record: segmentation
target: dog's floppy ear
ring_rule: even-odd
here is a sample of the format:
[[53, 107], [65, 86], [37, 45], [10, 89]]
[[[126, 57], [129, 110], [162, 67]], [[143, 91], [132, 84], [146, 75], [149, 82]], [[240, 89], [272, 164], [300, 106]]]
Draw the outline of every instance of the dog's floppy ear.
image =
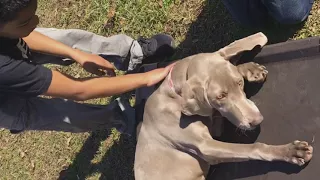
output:
[[204, 83], [199, 80], [196, 79], [198, 78], [192, 78], [187, 80], [187, 81], [183, 86], [181, 93], [182, 99], [182, 113], [188, 116], [197, 115], [205, 116], [209, 116], [213, 113], [211, 107], [207, 107], [209, 106], [204, 97], [206, 92], [205, 93]]
[[267, 37], [261, 32], [249, 36], [238, 40], [237, 40], [225, 47], [218, 50], [218, 52], [224, 59], [229, 60], [233, 57], [238, 55], [245, 51], [250, 51], [254, 49], [255, 47], [259, 46], [262, 48], [268, 41]]

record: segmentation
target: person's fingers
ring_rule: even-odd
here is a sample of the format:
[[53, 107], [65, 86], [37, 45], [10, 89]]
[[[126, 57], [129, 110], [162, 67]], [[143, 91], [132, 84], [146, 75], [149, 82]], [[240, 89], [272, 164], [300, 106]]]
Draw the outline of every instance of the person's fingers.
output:
[[87, 63], [85, 64], [84, 64], [83, 68], [90, 73], [100, 76], [104, 76], [106, 73], [99, 65], [92, 63]]
[[169, 72], [171, 69], [176, 63], [171, 63], [173, 64], [169, 64], [169, 65], [165, 67]]
[[94, 66], [90, 68], [91, 73], [96, 74], [94, 75], [102, 76], [106, 75], [106, 72], [101, 70], [99, 67], [100, 66]]
[[116, 74], [114, 70], [110, 69], [104, 70], [104, 69], [97, 66], [93, 72], [95, 72], [93, 73], [100, 76], [105, 75], [106, 75], [106, 74], [113, 77], [114, 76], [116, 76]]
[[162, 71], [159, 73], [159, 76], [162, 76], [160, 77], [165, 78], [167, 76], [174, 65], [175, 64], [171, 64], [169, 65], [164, 68], [158, 69]]
[[168, 72], [166, 68], [159, 68], [157, 69], [156, 69], [151, 72], [150, 71], [149, 80], [149, 84], [148, 82], [147, 86], [151, 86], [156, 84], [158, 83], [166, 77], [169, 71]]
[[105, 72], [100, 70], [96, 70], [95, 73], [96, 75], [100, 76], [104, 76], [106, 73]]
[[105, 61], [104, 66], [105, 68], [115, 70], [116, 69], [114, 65], [111, 63], [107, 61]]
[[106, 70], [107, 70], [108, 74], [108, 75], [112, 76], [116, 76], [115, 71], [116, 68], [115, 67], [113, 64], [106, 60], [105, 60], [103, 65], [102, 68]]
[[104, 76], [106, 73], [105, 72], [100, 70], [97, 68], [93, 69], [86, 70], [89, 72], [98, 76]]
[[95, 64], [97, 65], [97, 69], [101, 69], [107, 71], [107, 74], [110, 76], [116, 76], [115, 69], [116, 69], [113, 64], [112, 64], [107, 61], [104, 62], [106, 63], [100, 64]]
[[172, 68], [175, 64], [174, 62], [173, 64], [171, 64], [162, 69], [161, 77], [162, 75], [164, 79], [167, 75], [168, 75]]
[[116, 74], [114, 70], [107, 70], [107, 74], [112, 77], [116, 76]]

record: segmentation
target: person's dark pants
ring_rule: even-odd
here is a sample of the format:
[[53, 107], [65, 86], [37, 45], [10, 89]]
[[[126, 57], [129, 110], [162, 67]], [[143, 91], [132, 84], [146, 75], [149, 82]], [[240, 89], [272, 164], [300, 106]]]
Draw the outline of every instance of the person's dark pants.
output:
[[267, 22], [268, 18], [271, 17], [278, 22], [282, 24], [288, 24], [286, 25], [294, 24], [298, 24], [304, 21], [308, 16], [311, 10], [314, 0], [222, 0], [227, 9], [235, 20], [241, 24], [247, 26], [260, 26]]

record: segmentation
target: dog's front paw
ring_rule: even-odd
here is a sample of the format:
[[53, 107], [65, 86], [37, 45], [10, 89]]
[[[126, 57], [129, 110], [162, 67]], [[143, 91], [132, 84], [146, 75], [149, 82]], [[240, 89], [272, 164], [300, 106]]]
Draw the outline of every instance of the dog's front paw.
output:
[[242, 64], [237, 66], [239, 72], [247, 81], [252, 82], [264, 82], [267, 76], [268, 72], [265, 66], [253, 62], [249, 62], [249, 63]]
[[297, 140], [292, 143], [285, 145], [285, 150], [284, 160], [290, 163], [302, 166], [306, 163], [310, 161], [313, 155], [313, 147], [308, 144], [308, 143], [304, 141], [299, 141]]

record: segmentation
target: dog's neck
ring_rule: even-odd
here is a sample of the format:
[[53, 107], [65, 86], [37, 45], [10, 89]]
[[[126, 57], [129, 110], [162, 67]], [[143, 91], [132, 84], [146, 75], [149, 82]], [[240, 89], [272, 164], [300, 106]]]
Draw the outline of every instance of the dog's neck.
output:
[[171, 68], [167, 77], [167, 81], [166, 82], [168, 88], [169, 86], [170, 91], [177, 95], [181, 96], [181, 92], [183, 85], [186, 81], [186, 76], [188, 67], [188, 63], [185, 62], [187, 61], [181, 61], [176, 63], [175, 64], [175, 65], [171, 67]]

